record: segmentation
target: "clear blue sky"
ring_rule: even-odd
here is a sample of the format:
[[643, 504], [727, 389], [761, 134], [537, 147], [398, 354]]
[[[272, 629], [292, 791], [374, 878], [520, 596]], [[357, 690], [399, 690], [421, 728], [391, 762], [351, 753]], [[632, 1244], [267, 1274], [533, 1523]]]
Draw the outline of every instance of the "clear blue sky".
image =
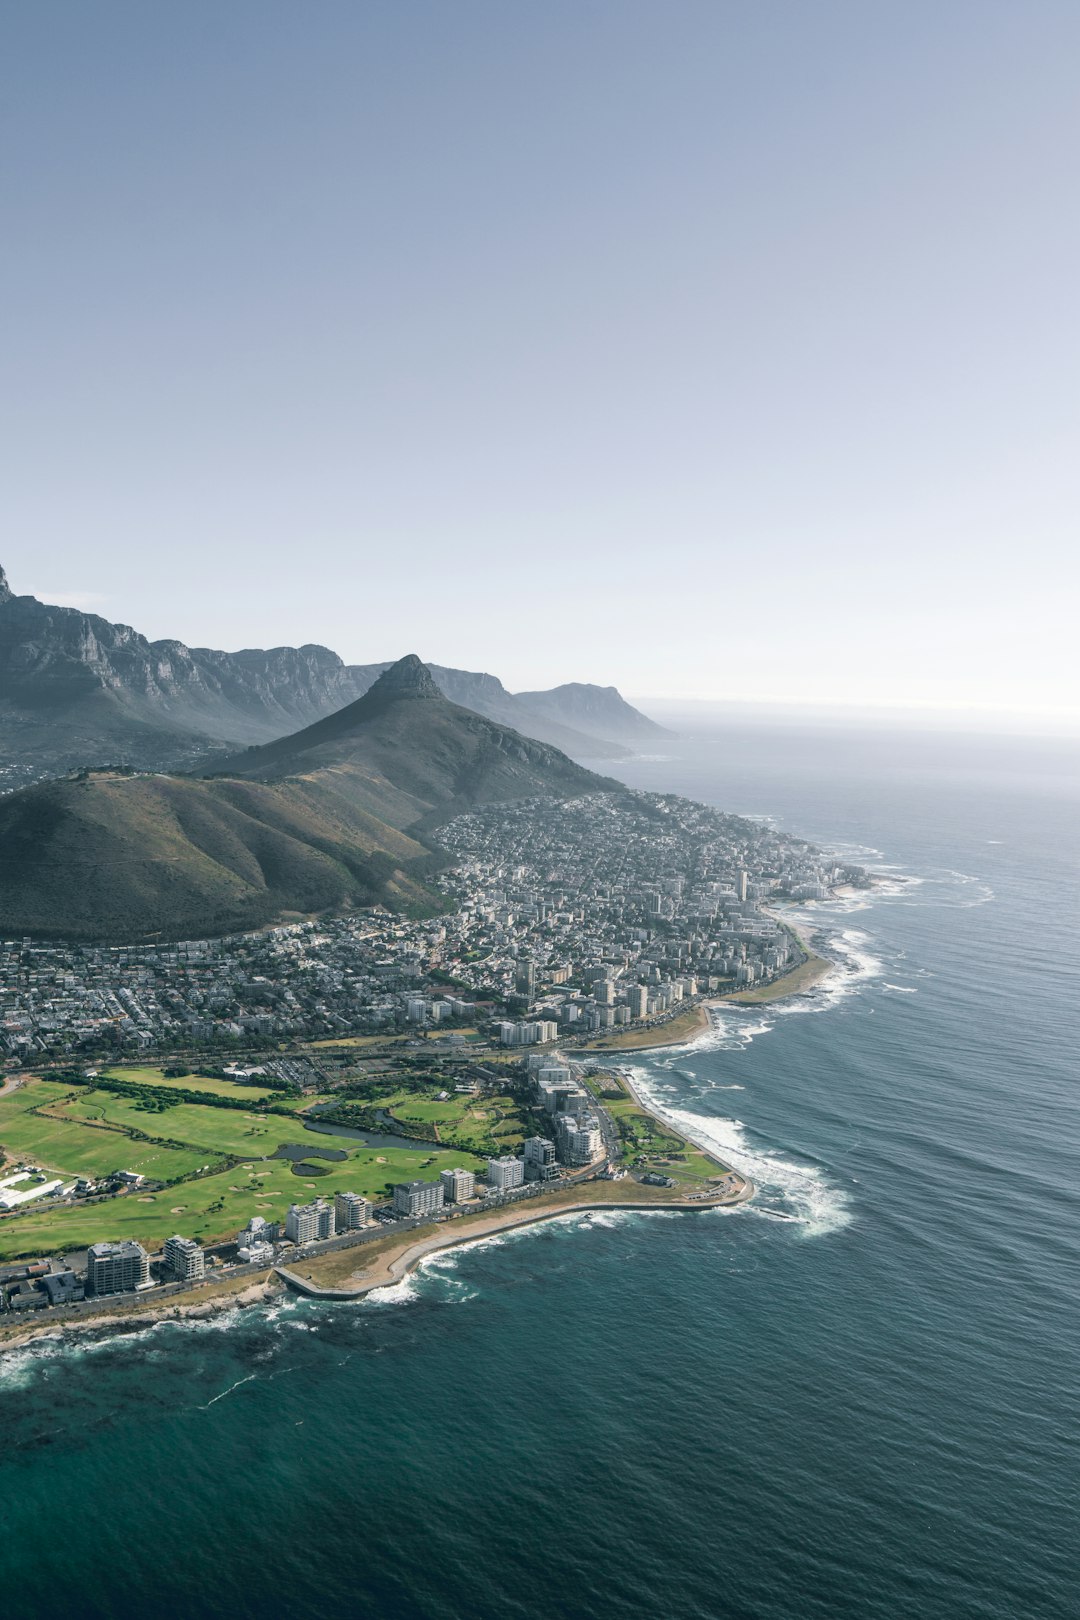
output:
[[1080, 710], [1075, 658], [1080, 246], [1077, 0], [861, 1], [438, 0], [13, 4], [0, 5], [4, 353], [0, 556], [16, 589], [88, 605], [152, 634], [225, 647], [317, 640], [365, 662], [415, 650], [431, 660], [494, 671], [518, 688], [576, 678], [615, 682], [631, 694]]

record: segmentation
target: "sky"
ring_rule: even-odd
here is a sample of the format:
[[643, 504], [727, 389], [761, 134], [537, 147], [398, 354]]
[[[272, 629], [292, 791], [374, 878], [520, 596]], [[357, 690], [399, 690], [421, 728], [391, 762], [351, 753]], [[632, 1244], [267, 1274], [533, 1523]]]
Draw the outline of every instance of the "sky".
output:
[[318, 641], [361, 663], [417, 652], [430, 661], [495, 672], [514, 690], [584, 679], [661, 697], [1080, 716], [1076, 647], [1080, 218], [1078, 207], [1080, 5], [1052, 0], [814, 0], [365, 0], [4, 3], [0, 4], [0, 292], [4, 312], [0, 399], [0, 557], [13, 587], [186, 642], [228, 648]]

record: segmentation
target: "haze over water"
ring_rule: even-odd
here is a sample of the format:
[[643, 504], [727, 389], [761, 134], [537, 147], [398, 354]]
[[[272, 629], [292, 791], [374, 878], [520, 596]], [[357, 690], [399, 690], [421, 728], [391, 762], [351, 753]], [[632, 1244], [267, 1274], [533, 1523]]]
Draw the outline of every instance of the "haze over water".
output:
[[641, 1616], [927, 1620], [1056, 1620], [1076, 1613], [1080, 1374], [1077, 860], [1080, 768], [1066, 744], [734, 729], [694, 732], [621, 770], [631, 785], [689, 794], [778, 824], [903, 879], [873, 898], [806, 909], [846, 972], [812, 997], [758, 1009], [728, 1009], [700, 1043], [635, 1059], [636, 1075], [661, 1108], [713, 1139], [760, 1187], [756, 1205], [734, 1212], [593, 1215], [554, 1222], [437, 1259], [409, 1282], [352, 1307], [291, 1301], [199, 1326], [162, 1326], [74, 1350], [52, 1344], [0, 1358], [0, 1531], [6, 1556], [3, 1613], [14, 1617], [377, 1616]]

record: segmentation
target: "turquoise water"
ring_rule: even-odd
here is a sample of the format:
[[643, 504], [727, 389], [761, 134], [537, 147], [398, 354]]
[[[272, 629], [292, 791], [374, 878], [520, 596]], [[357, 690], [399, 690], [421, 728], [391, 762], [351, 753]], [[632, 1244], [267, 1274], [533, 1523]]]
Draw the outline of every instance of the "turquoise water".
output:
[[623, 773], [638, 785], [678, 789], [781, 824], [909, 878], [871, 901], [808, 909], [846, 971], [820, 993], [773, 1009], [729, 1010], [701, 1043], [637, 1060], [637, 1075], [665, 1111], [713, 1137], [762, 1189], [757, 1205], [739, 1212], [572, 1217], [440, 1258], [407, 1283], [354, 1307], [291, 1301], [195, 1327], [161, 1326], [78, 1350], [51, 1345], [0, 1360], [0, 1524], [4, 1617], [209, 1616], [686, 1616], [1048, 1620], [1077, 1613], [1076, 1503], [1080, 1486], [1080, 1112], [1077, 1075], [1077, 771], [1075, 757], [1053, 746], [735, 731], [689, 737]]

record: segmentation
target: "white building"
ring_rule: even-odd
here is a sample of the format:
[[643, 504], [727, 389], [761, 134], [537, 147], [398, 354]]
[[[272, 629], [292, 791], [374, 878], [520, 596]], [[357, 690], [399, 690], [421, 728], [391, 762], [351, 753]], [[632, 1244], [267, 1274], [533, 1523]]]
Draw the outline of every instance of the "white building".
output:
[[337, 1192], [334, 1199], [334, 1216], [336, 1232], [341, 1233], [366, 1227], [371, 1222], [370, 1205], [367, 1199], [353, 1192]]
[[443, 1190], [445, 1203], [449, 1204], [462, 1202], [473, 1197], [475, 1193], [476, 1176], [473, 1172], [462, 1167], [440, 1171], [440, 1180]]
[[394, 1188], [393, 1205], [396, 1214], [408, 1216], [419, 1216], [436, 1213], [444, 1207], [444, 1190], [441, 1182], [415, 1181], [397, 1184]]
[[505, 1190], [522, 1185], [524, 1178], [524, 1163], [515, 1157], [505, 1156], [488, 1160], [487, 1180], [490, 1187], [497, 1190]]
[[335, 1210], [323, 1200], [318, 1199], [307, 1205], [292, 1205], [287, 1213], [285, 1227], [287, 1239], [297, 1245], [335, 1236]]

